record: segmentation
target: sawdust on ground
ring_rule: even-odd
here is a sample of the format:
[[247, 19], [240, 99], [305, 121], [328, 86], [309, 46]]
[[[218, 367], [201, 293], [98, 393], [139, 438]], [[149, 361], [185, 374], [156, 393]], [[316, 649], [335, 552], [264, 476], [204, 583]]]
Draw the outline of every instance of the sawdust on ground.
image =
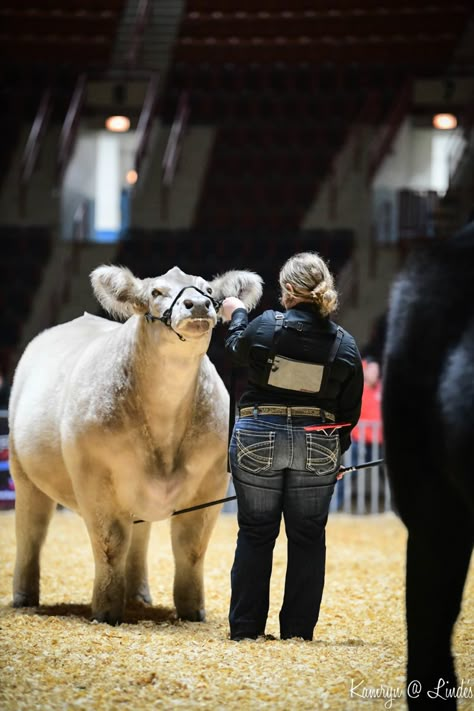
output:
[[[155, 607], [127, 612], [125, 623], [115, 628], [89, 621], [93, 571], [92, 555], [85, 526], [77, 515], [65, 511], [55, 513], [42, 557], [42, 586], [41, 607], [15, 611], [10, 605], [15, 546], [13, 512], [0, 513], [0, 710], [5, 711], [69, 711], [75, 709], [110, 711], [118, 709], [204, 709], [224, 711], [298, 711], [406, 708], [403, 697], [405, 656], [404, 599], [404, 565], [405, 529], [392, 513], [363, 517], [335, 514], [328, 523], [326, 584], [320, 618], [313, 642], [269, 640], [232, 642], [228, 639], [227, 616], [230, 570], [235, 545], [236, 525], [235, 515], [221, 515], [206, 556], [206, 623], [176, 622], [172, 608], [173, 563], [167, 521], [153, 526], [149, 557], [150, 579]], [[474, 662], [472, 652], [474, 609], [474, 576], [471, 568], [454, 642], [459, 677], [474, 693]], [[278, 636], [278, 614], [284, 581], [286, 547], [283, 533], [275, 549], [270, 615], [266, 632]], [[473, 698], [460, 701], [459, 709], [474, 709]]]

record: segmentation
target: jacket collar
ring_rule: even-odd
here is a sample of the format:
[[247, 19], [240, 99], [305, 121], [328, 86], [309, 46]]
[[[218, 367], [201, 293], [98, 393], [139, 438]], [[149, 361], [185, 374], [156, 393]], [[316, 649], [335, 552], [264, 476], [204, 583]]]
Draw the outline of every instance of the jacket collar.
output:
[[321, 316], [312, 303], [308, 302], [301, 302], [287, 310], [286, 313], [292, 316], [296, 316], [302, 313], [310, 315], [320, 321], [325, 322], [330, 319], [327, 317]]

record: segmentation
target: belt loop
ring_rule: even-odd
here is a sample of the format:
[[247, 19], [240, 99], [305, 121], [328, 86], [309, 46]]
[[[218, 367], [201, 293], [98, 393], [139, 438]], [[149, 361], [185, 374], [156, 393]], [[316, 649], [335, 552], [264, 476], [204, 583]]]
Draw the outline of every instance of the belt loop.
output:
[[326, 423], [326, 412], [322, 409], [320, 409], [320, 414], [323, 424]]
[[254, 405], [253, 411], [253, 415], [254, 419], [257, 419], [258, 413], [258, 409], [257, 405]]

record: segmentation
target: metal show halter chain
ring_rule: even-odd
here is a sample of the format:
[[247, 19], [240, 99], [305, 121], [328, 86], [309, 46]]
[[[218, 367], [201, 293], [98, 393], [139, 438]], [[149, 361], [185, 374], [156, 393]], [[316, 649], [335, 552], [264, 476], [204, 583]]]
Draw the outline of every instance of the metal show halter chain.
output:
[[158, 317], [147, 311], [144, 315], [146, 320], [150, 323], [157, 321], [159, 321], [163, 323], [175, 333], [181, 341], [185, 341], [186, 339], [172, 327], [171, 322], [173, 308], [181, 295], [186, 289], [192, 288], [199, 292], [212, 302], [216, 313], [222, 304], [222, 300], [220, 301], [213, 298], [210, 294], [206, 293], [194, 285], [188, 285], [181, 289], [174, 299], [170, 307], [166, 309], [162, 316]]

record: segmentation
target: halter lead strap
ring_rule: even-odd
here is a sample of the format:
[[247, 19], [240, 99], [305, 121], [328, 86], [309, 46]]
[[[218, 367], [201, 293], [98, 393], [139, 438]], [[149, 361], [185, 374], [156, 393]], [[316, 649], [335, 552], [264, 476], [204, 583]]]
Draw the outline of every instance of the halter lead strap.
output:
[[161, 322], [173, 331], [181, 341], [187, 340], [173, 328], [171, 324], [172, 312], [177, 301], [182, 294], [186, 289], [193, 288], [211, 301], [216, 311], [216, 313], [222, 304], [222, 301], [215, 300], [211, 295], [207, 294], [197, 287], [193, 285], [189, 285], [182, 288], [175, 297], [170, 307], [165, 311], [161, 317], [155, 316], [147, 311], [144, 315], [146, 320], [150, 323], [157, 321]]

